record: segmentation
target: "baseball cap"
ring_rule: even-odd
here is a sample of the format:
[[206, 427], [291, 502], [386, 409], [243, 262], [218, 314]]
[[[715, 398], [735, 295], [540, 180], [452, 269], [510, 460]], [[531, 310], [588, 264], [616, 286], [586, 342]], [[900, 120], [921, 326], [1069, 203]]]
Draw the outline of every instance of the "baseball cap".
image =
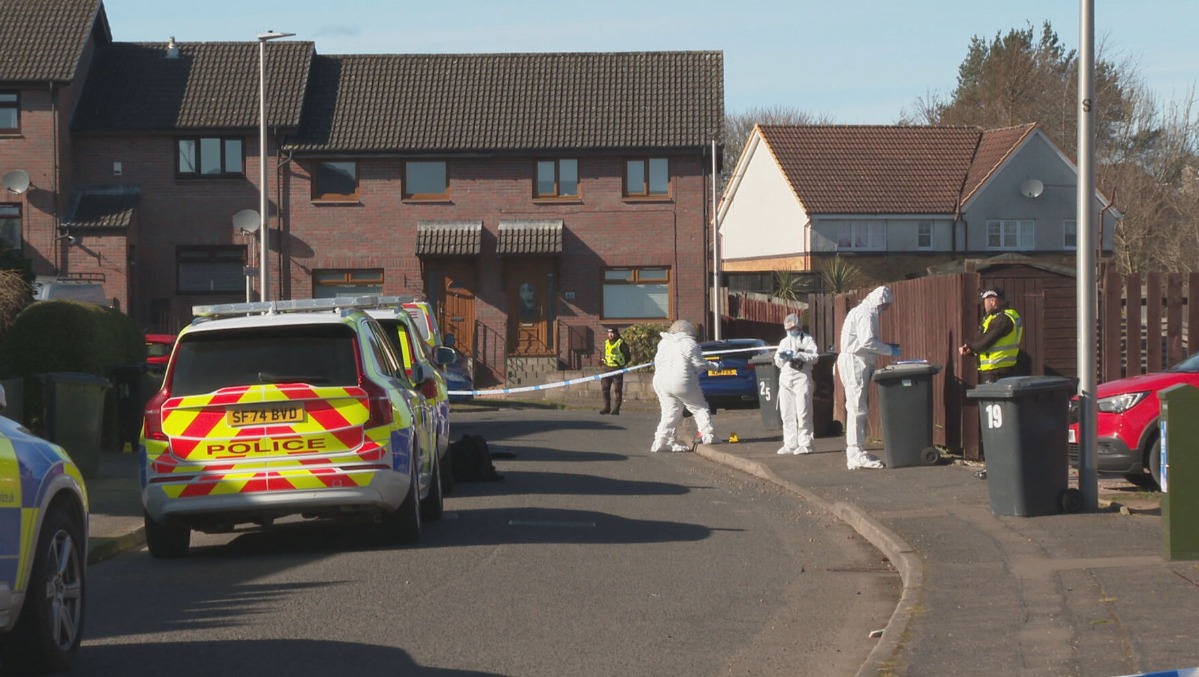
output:
[[1003, 299], [1003, 290], [996, 288], [988, 288], [980, 295], [980, 299], [984, 299], [992, 297]]

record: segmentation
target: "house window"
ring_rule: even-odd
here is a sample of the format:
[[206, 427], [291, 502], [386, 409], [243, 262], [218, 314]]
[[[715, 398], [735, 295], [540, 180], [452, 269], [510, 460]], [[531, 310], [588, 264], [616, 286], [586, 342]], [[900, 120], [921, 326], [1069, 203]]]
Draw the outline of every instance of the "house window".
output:
[[605, 270], [603, 274], [603, 305], [602, 314], [605, 319], [666, 319], [670, 318], [669, 293], [669, 268], [617, 268]]
[[670, 195], [669, 165], [667, 158], [650, 158], [626, 161], [625, 193], [626, 197], [665, 197]]
[[176, 247], [177, 271], [177, 289], [179, 294], [220, 294], [244, 292], [246, 281], [245, 271], [246, 247], [237, 245], [223, 246], [180, 246]]
[[357, 163], [353, 161], [323, 161], [315, 164], [311, 189], [311, 200], [316, 201], [357, 201], [359, 197], [359, 187], [357, 175]]
[[243, 142], [241, 138], [216, 137], [177, 138], [177, 161], [176, 170], [178, 175], [184, 177], [244, 177], [244, 163]]
[[0, 92], [0, 132], [20, 132], [19, 98], [19, 94], [15, 92]]
[[933, 248], [933, 243], [932, 239], [933, 231], [933, 225], [932, 221], [919, 221], [917, 225], [917, 249], [928, 250]]
[[0, 242], [5, 246], [18, 250], [22, 249], [21, 204], [8, 204], [0, 203]]
[[838, 251], [886, 251], [886, 232], [885, 221], [846, 221], [838, 224]]
[[541, 160], [536, 163], [535, 197], [540, 198], [578, 197], [578, 161], [574, 159], [563, 159], [559, 160]]
[[1032, 250], [1035, 245], [1035, 220], [987, 220], [987, 250]]
[[1063, 248], [1067, 250], [1077, 250], [1077, 231], [1076, 220], [1063, 220], [1062, 224], [1063, 238]]
[[444, 200], [448, 195], [447, 167], [445, 161], [409, 161], [404, 164], [403, 199], [410, 200]]
[[381, 295], [383, 290], [384, 274], [382, 269], [318, 269], [313, 271], [313, 298], [328, 298], [365, 295]]

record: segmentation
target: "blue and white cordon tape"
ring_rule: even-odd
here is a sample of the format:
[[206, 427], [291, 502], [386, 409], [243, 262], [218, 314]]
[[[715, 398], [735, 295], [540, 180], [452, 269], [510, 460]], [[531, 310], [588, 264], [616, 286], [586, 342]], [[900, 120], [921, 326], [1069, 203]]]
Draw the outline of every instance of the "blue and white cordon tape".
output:
[[[565, 381], [523, 387], [482, 390], [454, 390], [448, 391], [448, 395], [461, 396], [491, 396], [540, 391], [569, 386], [605, 378], [650, 367], [653, 363], [645, 363], [594, 375]], [[757, 346], [749, 348], [743, 348], [703, 352], [704, 356], [744, 352], [757, 352], [777, 349], [777, 346]]]

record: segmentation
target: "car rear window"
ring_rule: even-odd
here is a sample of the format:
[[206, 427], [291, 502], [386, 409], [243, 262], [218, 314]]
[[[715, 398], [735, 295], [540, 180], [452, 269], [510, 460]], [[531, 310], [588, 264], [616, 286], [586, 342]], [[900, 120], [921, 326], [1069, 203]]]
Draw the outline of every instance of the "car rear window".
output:
[[305, 383], [316, 386], [353, 386], [359, 384], [354, 331], [345, 324], [243, 329], [214, 332], [198, 332], [184, 336], [180, 341], [174, 360], [171, 394], [177, 396], [200, 394], [231, 386], [276, 383]]

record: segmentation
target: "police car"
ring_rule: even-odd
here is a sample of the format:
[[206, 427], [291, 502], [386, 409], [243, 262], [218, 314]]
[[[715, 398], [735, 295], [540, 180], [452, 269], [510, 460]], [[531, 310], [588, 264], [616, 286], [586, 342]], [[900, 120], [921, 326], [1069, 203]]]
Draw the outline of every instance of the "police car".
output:
[[[412, 386], [421, 396], [421, 421], [417, 428], [425, 432], [421, 439], [431, 448], [436, 448], [441, 467], [449, 469], [450, 411], [446, 378], [438, 368], [453, 361], [456, 356], [451, 349], [439, 346], [431, 353], [435, 364], [429, 361], [430, 354], [426, 351], [424, 341], [412, 318], [402, 304], [411, 300], [400, 297], [380, 297], [378, 307], [367, 311], [384, 329], [404, 369], [405, 375]], [[451, 471], [441, 473], [442, 488], [444, 493], [452, 491], [453, 479]]]
[[421, 440], [415, 426], [421, 396], [409, 387], [401, 364], [381, 326], [363, 311], [379, 304], [375, 296], [194, 306], [195, 320], [180, 332], [160, 390], [147, 403], [140, 447], [147, 547], [155, 558], [185, 557], [193, 530], [210, 533], [231, 532], [247, 525], [265, 527], [286, 516], [377, 521], [389, 541], [411, 543], [419, 540], [423, 519], [436, 520], [442, 515], [442, 469], [436, 450]]
[[[30, 434], [22, 425], [0, 416], [0, 663], [4, 672], [39, 673], [64, 670], [69, 667], [80, 645], [84, 615], [88, 521], [87, 491], [80, 472], [62, 448]], [[0, 409], [6, 403], [0, 387]]]

